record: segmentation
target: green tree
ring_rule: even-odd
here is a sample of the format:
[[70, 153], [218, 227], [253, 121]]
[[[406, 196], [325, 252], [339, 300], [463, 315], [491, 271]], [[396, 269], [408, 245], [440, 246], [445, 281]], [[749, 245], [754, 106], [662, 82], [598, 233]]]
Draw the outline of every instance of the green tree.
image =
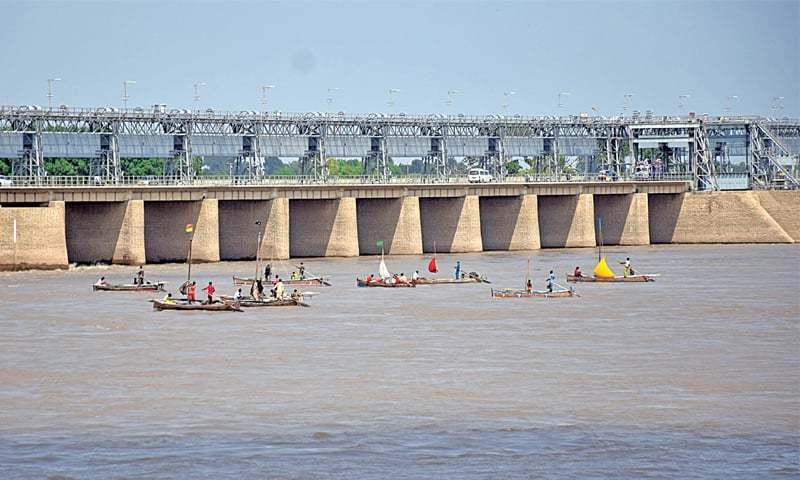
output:
[[73, 158], [46, 158], [44, 161], [44, 167], [49, 176], [64, 176], [89, 175], [89, 163], [87, 159]]
[[123, 173], [127, 176], [158, 176], [164, 174], [165, 159], [159, 158], [123, 158], [120, 160]]
[[517, 161], [516, 159], [509, 162], [505, 165], [507, 173], [510, 175], [517, 175], [522, 169], [522, 168], [518, 160]]
[[361, 161], [356, 160], [328, 159], [328, 171], [330, 176], [357, 176], [361, 175]]
[[11, 161], [10, 159], [0, 158], [0, 175], [6, 175], [4, 176], [10, 175], [11, 171]]

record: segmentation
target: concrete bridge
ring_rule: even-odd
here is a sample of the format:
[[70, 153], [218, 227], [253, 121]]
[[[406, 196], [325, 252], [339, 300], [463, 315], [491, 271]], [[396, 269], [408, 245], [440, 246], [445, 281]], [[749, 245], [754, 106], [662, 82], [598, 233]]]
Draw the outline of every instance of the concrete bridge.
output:
[[595, 246], [601, 238], [595, 227], [599, 218], [603, 219], [602, 242], [606, 245], [644, 245], [659, 243], [792, 243], [800, 240], [800, 191], [691, 192], [687, 181], [623, 181], [615, 182], [353, 185], [160, 186], [0, 187], [0, 269], [43, 268], [65, 268], [71, 263], [97, 263], [134, 264], [185, 261], [189, 250], [189, 235], [184, 232], [185, 224], [194, 224], [193, 260], [207, 262], [255, 258], [256, 247], [263, 258], [370, 255], [381, 253], [375, 243], [383, 239], [387, 254], [421, 254], [427, 252], [470, 252]]

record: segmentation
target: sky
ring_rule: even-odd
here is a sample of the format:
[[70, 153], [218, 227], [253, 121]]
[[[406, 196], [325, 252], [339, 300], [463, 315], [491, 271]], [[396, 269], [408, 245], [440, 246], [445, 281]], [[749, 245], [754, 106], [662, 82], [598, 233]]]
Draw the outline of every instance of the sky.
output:
[[[323, 111], [373, 112], [549, 115], [587, 113], [608, 116], [623, 114], [626, 94], [632, 94], [627, 112], [652, 110], [656, 115], [684, 114], [688, 112], [800, 117], [800, 0], [778, 1], [463, 1], [224, 1], [44, 1], [0, 0], [0, 104], [47, 104], [47, 78], [55, 78], [53, 104], [75, 107], [122, 106], [122, 81], [135, 80], [128, 89], [130, 107], [164, 103], [170, 108], [262, 111], [262, 86], [268, 84], [266, 110], [288, 112]], [[194, 100], [194, 83], [199, 85], [199, 101]]]

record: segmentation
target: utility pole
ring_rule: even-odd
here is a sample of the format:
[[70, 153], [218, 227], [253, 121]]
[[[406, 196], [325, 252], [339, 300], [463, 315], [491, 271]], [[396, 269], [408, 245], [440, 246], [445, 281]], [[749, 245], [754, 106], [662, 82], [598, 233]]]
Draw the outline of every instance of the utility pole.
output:
[[129, 96], [127, 92], [127, 89], [128, 85], [132, 85], [136, 83], [136, 81], [132, 80], [126, 80], [122, 82], [123, 88], [123, 93], [122, 97], [123, 105], [123, 109], [127, 109], [127, 102], [129, 98]]

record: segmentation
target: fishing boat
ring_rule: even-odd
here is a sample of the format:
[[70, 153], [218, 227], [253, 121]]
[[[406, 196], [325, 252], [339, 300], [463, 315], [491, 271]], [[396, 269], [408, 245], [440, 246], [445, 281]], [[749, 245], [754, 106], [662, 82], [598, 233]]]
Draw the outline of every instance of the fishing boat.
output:
[[576, 295], [573, 289], [562, 289], [551, 292], [544, 290], [535, 290], [529, 291], [525, 289], [500, 289], [498, 290], [492, 289], [491, 294], [492, 298], [531, 298], [535, 297], [544, 298], [555, 298], [572, 297]]
[[198, 311], [242, 311], [239, 305], [234, 302], [217, 302], [209, 304], [197, 303], [169, 303], [157, 300], [152, 300], [153, 308], [158, 311], [167, 310]]
[[164, 289], [165, 282], [152, 283], [148, 282], [142, 285], [132, 284], [108, 284], [102, 285], [94, 284], [92, 287], [94, 291], [125, 291], [129, 292], [134, 291], [163, 291]]
[[609, 267], [603, 254], [602, 233], [602, 219], [598, 219], [599, 239], [601, 240], [598, 246], [598, 261], [593, 270], [593, 276], [579, 276], [568, 274], [566, 276], [567, 282], [573, 283], [582, 282], [611, 283], [637, 283], [654, 282], [658, 274], [635, 274], [619, 276]]
[[394, 275], [389, 271], [384, 258], [383, 242], [382, 240], [376, 243], [381, 249], [381, 260], [379, 266], [379, 278], [369, 280], [365, 279], [357, 278], [357, 287], [363, 287], [397, 288], [412, 288], [416, 286], [414, 281], [401, 282], [394, 279]]
[[244, 308], [263, 307], [309, 307], [311, 306], [300, 299], [283, 298], [281, 299], [255, 300], [253, 299], [243, 299], [238, 302], [240, 307]]
[[459, 279], [451, 278], [431, 278], [421, 277], [413, 281], [418, 285], [430, 285], [453, 284], [465, 284], [488, 283], [492, 283], [474, 272], [472, 272], [464, 277]]
[[530, 259], [528, 259], [527, 266], [527, 271], [524, 283], [527, 288], [519, 289], [508, 288], [502, 289], [491, 289], [491, 298], [563, 298], [577, 296], [573, 288], [567, 288], [557, 284], [552, 285], [559, 288], [552, 291], [546, 290], [537, 290], [529, 289], [530, 285]]
[[412, 281], [406, 282], [388, 282], [381, 279], [371, 280], [373, 281], [368, 282], [364, 279], [357, 278], [357, 287], [371, 287], [394, 288], [412, 288], [416, 286], [416, 283]]
[[[286, 280], [282, 279], [282, 281], [285, 285], [304, 286], [331, 286], [331, 283], [323, 278], [314, 277], [312, 278], [308, 278], [296, 280]], [[234, 285], [238, 287], [243, 286], [250, 286], [256, 281], [252, 278], [243, 278], [234, 276], [233, 279]]]
[[[419, 277], [413, 281], [418, 285], [431, 285], [454, 284], [464, 284], [487, 283], [492, 283], [475, 272], [471, 272], [469, 274], [462, 276], [462, 278], [453, 278]], [[435, 274], [438, 273], [438, 268], [436, 260], [436, 245], [434, 241], [434, 253], [427, 266], [428, 272]]]

